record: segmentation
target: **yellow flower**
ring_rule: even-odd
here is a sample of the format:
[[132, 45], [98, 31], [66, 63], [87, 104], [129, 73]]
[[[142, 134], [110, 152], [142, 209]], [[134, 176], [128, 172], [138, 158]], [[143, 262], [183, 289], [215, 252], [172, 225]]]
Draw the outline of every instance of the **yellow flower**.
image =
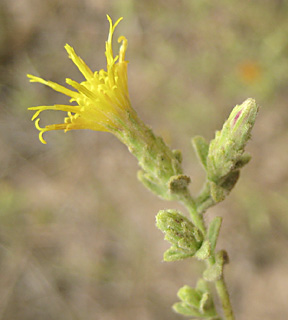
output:
[[[118, 37], [118, 43], [122, 43], [118, 55], [114, 57], [112, 49], [112, 39], [115, 28], [122, 19], [118, 19], [113, 26], [111, 18], [107, 15], [110, 27], [105, 53], [107, 61], [107, 71], [101, 70], [93, 73], [81, 58], [77, 55], [72, 47], [66, 44], [65, 48], [70, 58], [82, 73], [86, 80], [80, 83], [67, 78], [65, 82], [78, 91], [71, 90], [51, 81], [47, 81], [41, 78], [31, 75], [26, 75], [30, 78], [30, 82], [38, 82], [46, 85], [59, 92], [71, 97], [70, 102], [74, 102], [76, 105], [59, 105], [30, 107], [29, 110], [37, 110], [31, 119], [35, 121], [36, 128], [40, 131], [39, 135], [39, 139], [42, 143], [47, 144], [42, 135], [47, 131], [56, 130], [64, 130], [65, 132], [75, 129], [89, 129], [93, 130], [114, 132], [125, 128], [125, 123], [128, 113], [132, 111], [129, 96], [127, 82], [127, 61], [125, 61], [125, 54], [127, 47], [127, 40], [124, 36]], [[39, 114], [45, 110], [58, 110], [67, 112], [67, 116], [62, 124], [56, 124], [48, 125], [43, 128], [39, 126]]]

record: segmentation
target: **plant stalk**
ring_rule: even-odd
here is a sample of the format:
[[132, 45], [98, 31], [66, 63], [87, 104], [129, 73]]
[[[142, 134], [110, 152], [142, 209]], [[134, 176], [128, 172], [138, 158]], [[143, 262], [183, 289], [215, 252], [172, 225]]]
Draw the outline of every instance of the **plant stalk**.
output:
[[198, 213], [196, 204], [194, 200], [187, 189], [183, 193], [179, 198], [179, 201], [184, 205], [185, 205], [188, 210], [190, 214], [191, 220], [196, 227], [201, 231], [204, 236], [206, 235], [206, 229], [203, 218], [203, 215]]
[[215, 284], [215, 288], [216, 286], [217, 293], [221, 301], [222, 306], [225, 317], [226, 320], [235, 320], [234, 314], [232, 308], [229, 295], [225, 281], [223, 275], [221, 279], [216, 281]]
[[[220, 299], [223, 310], [224, 315], [226, 320], [235, 320], [235, 319], [227, 287], [223, 275], [220, 279], [214, 282], [219, 299]], [[203, 215], [198, 213], [197, 207], [195, 201], [188, 191], [180, 200], [187, 208], [190, 214], [192, 221], [196, 227], [200, 229], [205, 237], [207, 233], [206, 228], [203, 217]], [[209, 259], [208, 264], [215, 264], [215, 255], [213, 252]]]

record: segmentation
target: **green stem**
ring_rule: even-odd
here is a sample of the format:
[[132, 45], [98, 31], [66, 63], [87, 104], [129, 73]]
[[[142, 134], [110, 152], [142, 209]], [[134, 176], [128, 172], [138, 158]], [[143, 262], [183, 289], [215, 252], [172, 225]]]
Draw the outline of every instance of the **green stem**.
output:
[[179, 201], [183, 203], [187, 208], [190, 214], [191, 219], [194, 225], [202, 232], [205, 237], [206, 233], [206, 229], [202, 215], [198, 213], [196, 204], [189, 192], [187, 189], [186, 192], [180, 195], [183, 196], [179, 198]]
[[[180, 196], [179, 200], [186, 206], [190, 213], [191, 219], [195, 226], [201, 230], [205, 237], [207, 232], [206, 227], [204, 223], [203, 215], [198, 212], [196, 204], [194, 200], [188, 191], [182, 195], [182, 199]], [[217, 293], [221, 302], [223, 310], [225, 316], [225, 320], [235, 320], [230, 300], [229, 295], [226, 284], [224, 280], [223, 274], [220, 280], [215, 281], [215, 285]], [[215, 254], [213, 253], [207, 261], [210, 265], [215, 263]]]
[[200, 214], [204, 214], [208, 208], [214, 205], [215, 205], [215, 201], [212, 199], [211, 194], [210, 186], [210, 182], [207, 180], [204, 184], [204, 185], [200, 193], [195, 200], [197, 206], [197, 210], [199, 213]]
[[233, 313], [232, 306], [230, 300], [229, 295], [225, 281], [223, 275], [221, 279], [216, 281], [215, 284], [216, 289], [219, 297], [221, 301], [225, 317], [226, 320], [234, 320], [235, 318]]

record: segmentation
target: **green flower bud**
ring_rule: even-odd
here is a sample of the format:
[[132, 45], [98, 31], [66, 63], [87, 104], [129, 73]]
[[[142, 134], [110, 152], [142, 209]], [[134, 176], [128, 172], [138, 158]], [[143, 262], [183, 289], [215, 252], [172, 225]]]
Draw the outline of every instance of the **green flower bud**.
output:
[[[180, 314], [188, 316], [192, 316], [203, 319], [203, 318], [208, 319], [221, 319], [217, 315], [213, 302], [211, 295], [208, 288], [203, 289], [198, 287], [198, 283], [195, 289], [191, 287], [186, 285], [179, 289], [178, 294], [177, 294], [181, 301], [173, 305], [173, 310]], [[206, 283], [202, 278], [197, 282], [201, 282], [200, 285], [204, 282], [206, 287]]]
[[[181, 166], [182, 156], [180, 150], [171, 150], [166, 144], [162, 138], [155, 136], [151, 129], [146, 126], [136, 114], [131, 112], [129, 115], [129, 123], [131, 126], [126, 130], [122, 130], [115, 132], [115, 135], [127, 146], [129, 150], [138, 160], [139, 165], [141, 168], [141, 172], [138, 176], [139, 179], [148, 189], [162, 198], [168, 200], [175, 200], [175, 193], [173, 187], [170, 189], [170, 179], [175, 176], [182, 176], [182, 170]], [[182, 182], [181, 188], [178, 188], [176, 193], [186, 192], [185, 186]]]
[[[249, 98], [242, 104], [236, 106], [232, 111], [227, 121], [225, 122], [221, 131], [217, 131], [215, 138], [210, 143], [207, 161], [207, 171], [208, 179], [221, 187], [221, 184], [225, 183], [226, 178], [234, 171], [234, 172], [246, 164], [250, 160], [250, 156], [244, 153], [244, 148], [250, 137], [251, 131], [254, 125], [258, 111], [258, 107], [253, 99]], [[232, 189], [231, 185], [229, 184], [228, 189]]]
[[159, 229], [165, 234], [165, 239], [172, 244], [171, 248], [167, 250], [164, 256], [164, 261], [171, 261], [180, 260], [189, 257], [193, 256], [201, 246], [203, 241], [203, 237], [200, 231], [195, 227], [191, 221], [179, 213], [175, 210], [161, 210], [156, 217], [156, 224]]

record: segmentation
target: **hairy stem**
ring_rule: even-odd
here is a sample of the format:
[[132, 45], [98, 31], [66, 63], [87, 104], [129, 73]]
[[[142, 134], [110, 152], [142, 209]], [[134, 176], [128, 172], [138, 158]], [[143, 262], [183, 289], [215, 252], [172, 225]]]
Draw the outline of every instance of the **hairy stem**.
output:
[[183, 193], [183, 196], [178, 200], [186, 206], [190, 214], [191, 220], [196, 227], [202, 232], [205, 237], [206, 233], [206, 229], [202, 215], [198, 213], [196, 204], [194, 200], [190, 194], [188, 190], [185, 191], [187, 192]]
[[215, 201], [212, 199], [211, 194], [210, 184], [209, 181], [206, 181], [200, 193], [196, 199], [195, 200], [197, 206], [197, 210], [199, 214], [204, 214], [208, 208], [214, 205], [215, 205]]
[[223, 275], [221, 279], [216, 281], [215, 284], [216, 289], [221, 302], [225, 317], [226, 320], [234, 320], [235, 318], [233, 313], [232, 306], [230, 300], [229, 295], [225, 281]]
[[[233, 312], [232, 306], [230, 300], [228, 290], [226, 285], [223, 274], [220, 279], [214, 282], [218, 296], [221, 302], [223, 310], [225, 316], [225, 320], [234, 320], [235, 318]], [[198, 213], [197, 207], [195, 202], [189, 192], [187, 190], [187, 193], [183, 194], [183, 197], [178, 199], [187, 207], [190, 214], [191, 219], [195, 226], [199, 228], [202, 232], [205, 237], [207, 233], [206, 228], [204, 221], [203, 215]], [[215, 264], [215, 255], [213, 252], [208, 260], [208, 264]]]

